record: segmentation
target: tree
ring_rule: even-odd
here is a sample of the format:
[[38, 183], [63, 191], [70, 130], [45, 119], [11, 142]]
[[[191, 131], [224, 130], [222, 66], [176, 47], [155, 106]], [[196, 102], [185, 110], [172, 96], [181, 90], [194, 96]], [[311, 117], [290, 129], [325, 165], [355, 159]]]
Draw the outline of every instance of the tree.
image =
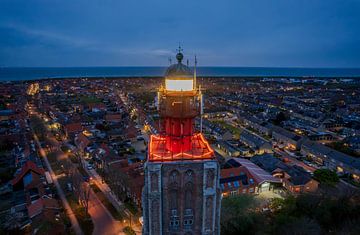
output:
[[293, 218], [291, 219], [289, 218], [287, 223], [280, 227], [279, 232], [278, 234], [291, 235], [317, 235], [321, 234], [321, 228], [317, 222], [307, 217], [303, 217], [299, 218]]
[[127, 235], [136, 235], [136, 233], [130, 226], [126, 226], [123, 230], [123, 232]]
[[261, 224], [263, 220], [261, 214], [254, 212], [257, 205], [257, 202], [253, 196], [249, 195], [239, 195], [241, 196], [229, 197], [222, 199], [221, 216], [221, 233], [229, 235], [234, 234], [251, 234], [262, 229]]
[[330, 186], [334, 186], [339, 182], [339, 178], [337, 174], [335, 172], [328, 169], [317, 169], [319, 170], [315, 170], [314, 174], [314, 178], [320, 182], [321, 183]]
[[114, 167], [109, 166], [109, 169], [106, 175], [107, 183], [108, 181], [110, 187], [114, 193], [121, 201], [125, 201], [127, 196], [127, 191], [129, 187], [130, 180], [128, 175], [122, 172], [121, 170], [113, 168]]
[[276, 117], [273, 121], [274, 124], [277, 125], [281, 124], [281, 122], [286, 121], [288, 118], [285, 114], [284, 112], [279, 112]]
[[90, 192], [91, 188], [89, 183], [85, 182], [83, 182], [81, 186], [82, 186], [81, 189], [81, 200], [83, 205], [85, 209], [86, 214], [88, 214], [89, 202], [90, 196]]

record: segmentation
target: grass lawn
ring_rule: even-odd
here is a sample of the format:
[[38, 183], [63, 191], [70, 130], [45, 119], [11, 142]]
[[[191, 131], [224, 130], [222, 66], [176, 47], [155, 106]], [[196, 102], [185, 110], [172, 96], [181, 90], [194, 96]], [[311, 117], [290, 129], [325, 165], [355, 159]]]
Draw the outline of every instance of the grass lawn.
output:
[[232, 126], [234, 125], [229, 124], [222, 120], [214, 120], [216, 121], [211, 121], [215, 123], [216, 123], [222, 127], [223, 128], [224, 128], [228, 130], [233, 134], [237, 136], [241, 135], [240, 134], [240, 129], [236, 127]]

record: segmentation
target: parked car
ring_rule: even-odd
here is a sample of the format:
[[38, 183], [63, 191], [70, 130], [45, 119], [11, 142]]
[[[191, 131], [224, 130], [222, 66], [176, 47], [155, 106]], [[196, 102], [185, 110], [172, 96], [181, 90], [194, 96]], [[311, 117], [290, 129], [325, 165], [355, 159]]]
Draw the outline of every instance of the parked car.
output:
[[73, 188], [71, 183], [67, 183], [66, 187], [67, 191], [72, 192], [73, 190]]

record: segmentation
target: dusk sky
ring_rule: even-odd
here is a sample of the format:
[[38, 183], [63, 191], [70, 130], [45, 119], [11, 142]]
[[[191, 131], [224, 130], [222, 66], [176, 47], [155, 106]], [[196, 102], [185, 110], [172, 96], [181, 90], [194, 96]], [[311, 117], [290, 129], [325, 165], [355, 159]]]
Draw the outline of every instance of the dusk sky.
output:
[[104, 0], [100, 1], [52, 0], [34, 1], [0, 0], [0, 66], [167, 66], [169, 56], [173, 56], [180, 41], [185, 54], [191, 60], [196, 53], [200, 66], [296, 67], [360, 67], [360, 0], [352, 0], [218, 0], [214, 1], [206, 0], [173, 1], [169, 0]]

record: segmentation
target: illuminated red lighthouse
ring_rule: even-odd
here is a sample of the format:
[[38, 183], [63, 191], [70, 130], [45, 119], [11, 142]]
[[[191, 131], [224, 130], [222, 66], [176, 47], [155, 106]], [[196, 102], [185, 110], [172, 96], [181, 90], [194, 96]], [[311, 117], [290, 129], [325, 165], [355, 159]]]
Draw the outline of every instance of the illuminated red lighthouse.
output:
[[195, 126], [195, 118], [202, 115], [202, 95], [200, 87], [196, 87], [196, 66], [193, 74], [187, 65], [182, 64], [183, 56], [180, 48], [176, 56], [177, 62], [169, 67], [165, 74], [165, 80], [158, 92], [158, 109], [160, 116], [161, 129], [158, 135], [150, 135], [148, 158], [145, 164], [145, 183], [142, 196], [143, 216], [143, 235], [150, 235], [169, 234], [184, 235], [193, 234], [214, 235], [220, 234], [220, 209], [221, 193], [219, 181], [219, 164], [214, 158], [214, 152], [204, 138], [201, 132], [201, 127], [197, 130]]
[[196, 87], [196, 73], [192, 73], [188, 66], [182, 64], [183, 55], [180, 47], [176, 58], [178, 63], [171, 65], [167, 70], [165, 74], [165, 82], [160, 88], [158, 92], [158, 106], [161, 122], [161, 126], [160, 135], [152, 135], [150, 140], [149, 153], [149, 161], [165, 161], [182, 160], [209, 159], [213, 159], [213, 151], [201, 133], [201, 130], [195, 130], [195, 117], [201, 116], [203, 108], [202, 105], [202, 95], [200, 87]]

